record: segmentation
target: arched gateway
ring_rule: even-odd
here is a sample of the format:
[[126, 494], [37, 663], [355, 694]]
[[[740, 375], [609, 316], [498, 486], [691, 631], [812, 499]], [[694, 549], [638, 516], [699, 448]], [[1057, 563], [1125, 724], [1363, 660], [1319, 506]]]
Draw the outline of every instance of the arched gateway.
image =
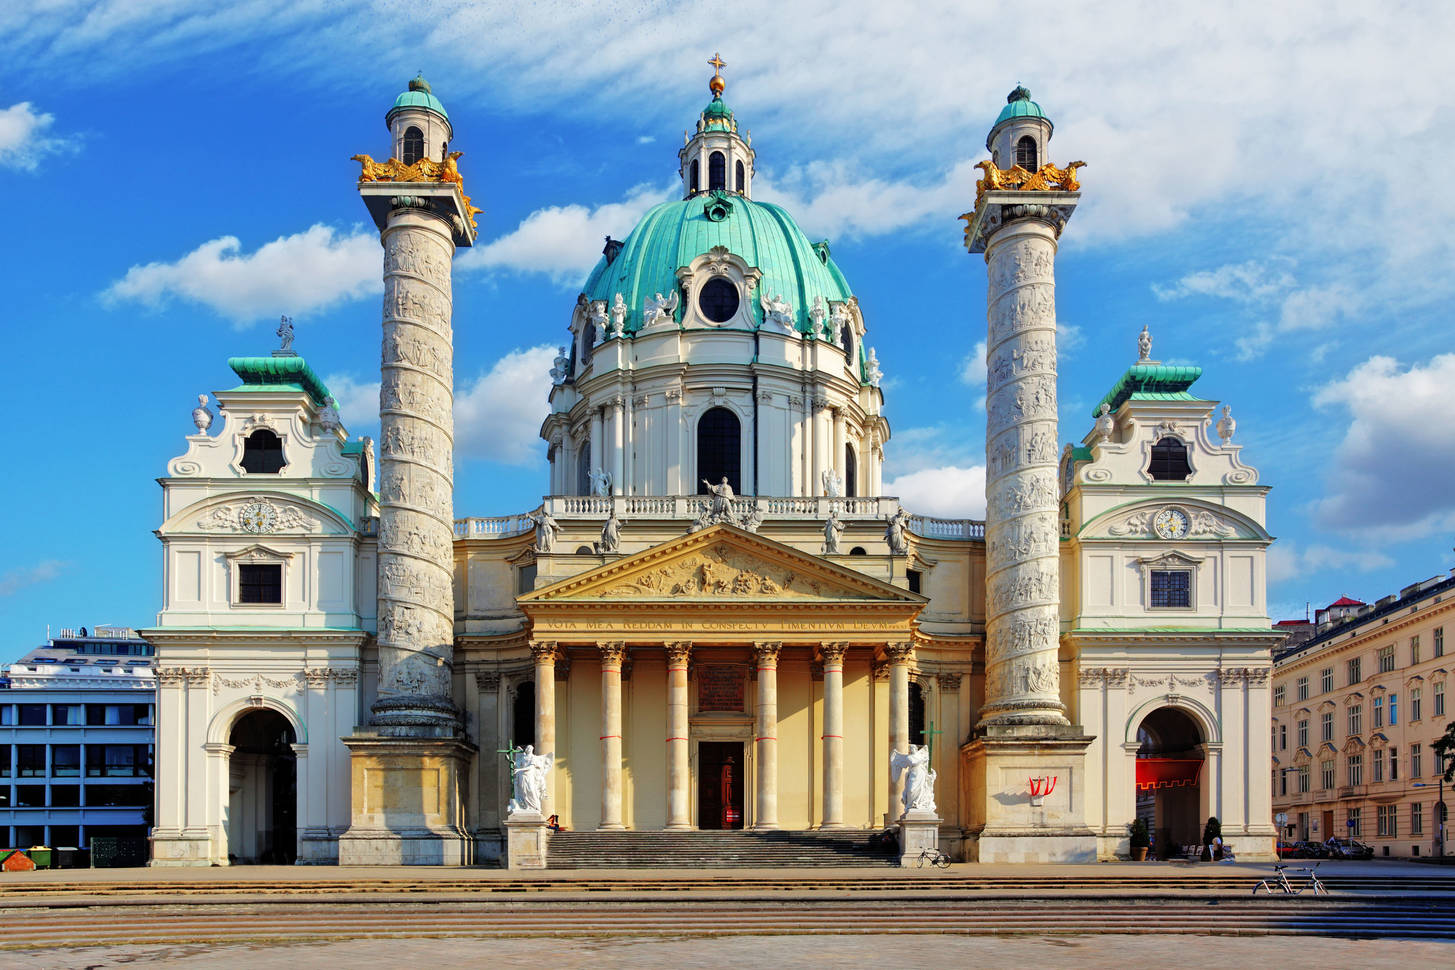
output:
[[1203, 745], [1205, 741], [1195, 720], [1183, 710], [1170, 706], [1157, 708], [1145, 717], [1137, 731], [1139, 746], [1136, 756], [1136, 815], [1145, 822], [1159, 854], [1166, 858], [1175, 854], [1180, 846], [1199, 843], [1201, 837], [1203, 806], [1201, 776], [1204, 763]]
[[224, 825], [227, 839], [227, 860], [233, 864], [292, 864], [297, 857], [297, 767], [293, 746], [296, 740], [292, 724], [278, 711], [265, 708], [246, 712], [234, 724], [229, 735], [228, 778], [228, 799]]

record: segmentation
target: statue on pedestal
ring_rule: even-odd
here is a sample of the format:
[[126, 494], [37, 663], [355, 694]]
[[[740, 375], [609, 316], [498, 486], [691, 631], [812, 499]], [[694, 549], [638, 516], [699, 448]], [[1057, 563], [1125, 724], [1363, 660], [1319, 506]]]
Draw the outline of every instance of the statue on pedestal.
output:
[[280, 324], [275, 333], [280, 339], [280, 346], [276, 354], [290, 356], [295, 355], [292, 346], [294, 339], [294, 328], [291, 318], [285, 315], [280, 317]]
[[192, 410], [192, 418], [199, 433], [205, 434], [213, 422], [214, 416], [207, 406], [209, 399], [206, 393], [198, 395], [198, 406]]
[[599, 467], [589, 474], [593, 494], [604, 497], [611, 495], [611, 485], [612, 479], [610, 473]]
[[527, 745], [522, 749], [516, 749], [512, 767], [513, 796], [508, 805], [508, 816], [520, 813], [531, 813], [540, 814], [546, 787], [546, 779], [554, 761], [554, 754], [539, 755], [534, 753], [533, 745]]
[[619, 519], [613, 507], [603, 527], [601, 533], [601, 539], [598, 545], [598, 553], [615, 553], [619, 551], [620, 545], [620, 530], [622, 525], [626, 524], [626, 520]]
[[825, 555], [840, 554], [840, 540], [845, 527], [838, 515], [838, 510], [836, 506], [831, 509], [829, 516], [825, 521], [824, 533]]
[[901, 772], [905, 772], [902, 799], [905, 814], [912, 812], [935, 815], [937, 811], [934, 798], [934, 786], [937, 774], [929, 765], [929, 749], [925, 746], [910, 744], [908, 753], [892, 752], [890, 760], [892, 777], [898, 777]]
[[1145, 324], [1138, 337], [1138, 348], [1139, 354], [1138, 363], [1150, 363], [1150, 355], [1152, 343], [1152, 338], [1148, 328]]
[[559, 532], [559, 524], [551, 515], [547, 509], [543, 506], [538, 514], [533, 514], [529, 516], [536, 525], [535, 551], [549, 554], [552, 550]]
[[707, 524], [715, 524], [719, 522], [726, 522], [730, 524], [736, 524], [732, 510], [732, 502], [734, 498], [734, 493], [727, 477], [723, 476], [719, 485], [714, 485], [702, 479], [712, 497], [707, 518]]
[[901, 507], [894, 513], [885, 517], [886, 525], [884, 536], [892, 555], [906, 555], [908, 551], [907, 529], [910, 515]]

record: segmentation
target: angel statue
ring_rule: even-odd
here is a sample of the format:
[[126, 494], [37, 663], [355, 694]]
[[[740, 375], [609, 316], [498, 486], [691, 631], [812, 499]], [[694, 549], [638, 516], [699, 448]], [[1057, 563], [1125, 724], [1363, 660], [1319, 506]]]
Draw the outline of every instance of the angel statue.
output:
[[611, 474], [599, 467], [589, 474], [593, 494], [600, 496], [607, 496], [611, 494]]
[[550, 374], [553, 384], [560, 385], [565, 381], [569, 360], [565, 346], [561, 344], [554, 359]]
[[198, 395], [198, 406], [192, 410], [192, 418], [199, 433], [205, 434], [213, 422], [214, 416], [207, 406], [209, 399], [206, 393]]
[[869, 384], [874, 387], [879, 387], [883, 376], [883, 372], [875, 349], [871, 347], [868, 352], [866, 363], [866, 368]]
[[832, 469], [824, 469], [821, 474], [821, 481], [824, 495], [831, 497], [838, 497], [844, 494], [844, 479]]
[[812, 333], [816, 337], [824, 337], [824, 322], [827, 315], [827, 311], [822, 295], [816, 295], [809, 313]]
[[892, 752], [890, 762], [892, 777], [897, 778], [903, 771], [904, 777], [902, 799], [905, 815], [911, 812], [933, 815], [937, 812], [934, 797], [934, 786], [937, 774], [929, 765], [929, 751], [926, 746], [910, 744], [908, 753]]
[[280, 317], [280, 324], [275, 333], [281, 339], [278, 355], [293, 355], [292, 345], [294, 338], [294, 328], [291, 318], [285, 315]]
[[765, 324], [772, 324], [779, 327], [786, 332], [792, 332], [794, 328], [793, 309], [779, 293], [770, 298], [766, 292], [761, 292], [760, 297], [760, 305], [763, 311]]
[[517, 748], [514, 753], [512, 768], [513, 796], [508, 805], [508, 815], [527, 813], [541, 814], [547, 780], [547, 776], [553, 765], [554, 753], [542, 755], [534, 753], [533, 745], [526, 745], [523, 749]]
[[679, 305], [678, 293], [674, 287], [666, 298], [659, 292], [646, 300], [644, 315], [644, 327], [649, 327], [659, 321], [671, 321]]
[[596, 301], [591, 304], [589, 319], [592, 328], [591, 335], [591, 344], [598, 344], [606, 340], [608, 316], [605, 301]]
[[621, 293], [617, 293], [611, 309], [611, 318], [610, 335], [614, 337], [622, 337], [625, 333], [626, 318], [629, 311]]

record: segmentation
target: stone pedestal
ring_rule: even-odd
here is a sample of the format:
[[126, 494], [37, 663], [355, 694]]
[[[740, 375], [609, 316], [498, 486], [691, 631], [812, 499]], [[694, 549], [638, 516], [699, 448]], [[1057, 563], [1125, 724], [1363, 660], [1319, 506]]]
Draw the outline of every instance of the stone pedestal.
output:
[[925, 849], [939, 850], [939, 828], [943, 820], [933, 813], [927, 812], [911, 811], [904, 814], [897, 823], [898, 829], [900, 853], [900, 867], [917, 865], [921, 855]]
[[465, 827], [466, 786], [475, 746], [460, 739], [391, 737], [368, 731], [342, 739], [351, 752], [352, 825], [339, 839], [339, 865], [469, 865], [474, 863], [474, 841]]
[[962, 800], [969, 810], [966, 831], [966, 861], [993, 863], [1076, 863], [1097, 861], [1097, 840], [1085, 821], [1086, 749], [1092, 740], [1076, 725], [993, 725], [983, 728], [977, 737], [961, 749]]
[[547, 829], [545, 817], [538, 813], [519, 812], [508, 816], [505, 822], [508, 834], [507, 857], [507, 868], [513, 870], [546, 869], [547, 851]]

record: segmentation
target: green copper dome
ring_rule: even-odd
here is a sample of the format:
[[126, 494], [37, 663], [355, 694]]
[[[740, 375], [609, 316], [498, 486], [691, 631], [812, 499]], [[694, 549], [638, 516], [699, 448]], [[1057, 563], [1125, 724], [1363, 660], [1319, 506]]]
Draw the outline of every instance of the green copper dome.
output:
[[386, 124], [395, 112], [407, 108], [422, 108], [435, 111], [448, 121], [448, 115], [441, 101], [434, 95], [428, 83], [421, 74], [409, 82], [408, 90], [400, 94], [386, 115]]
[[987, 138], [987, 148], [996, 129], [1006, 122], [1021, 118], [1032, 118], [1045, 120], [1047, 124], [1051, 125], [1050, 119], [1043, 111], [1037, 102], [1031, 100], [1029, 90], [1018, 85], [1007, 97], [1007, 103], [998, 116], [991, 130], [991, 138]]
[[853, 292], [824, 244], [814, 245], [783, 208], [729, 193], [717, 192], [659, 204], [646, 213], [609, 264], [604, 256], [591, 273], [583, 289], [588, 300], [612, 304], [619, 292], [630, 309], [626, 330], [633, 333], [641, 327], [645, 300], [658, 293], [669, 294], [677, 285], [676, 271], [719, 245], [762, 272], [755, 294], [743, 294], [755, 323], [763, 320], [758, 295], [780, 296], [793, 307], [796, 328], [805, 333], [811, 329], [808, 314], [817, 296], [827, 303], [848, 301]]

